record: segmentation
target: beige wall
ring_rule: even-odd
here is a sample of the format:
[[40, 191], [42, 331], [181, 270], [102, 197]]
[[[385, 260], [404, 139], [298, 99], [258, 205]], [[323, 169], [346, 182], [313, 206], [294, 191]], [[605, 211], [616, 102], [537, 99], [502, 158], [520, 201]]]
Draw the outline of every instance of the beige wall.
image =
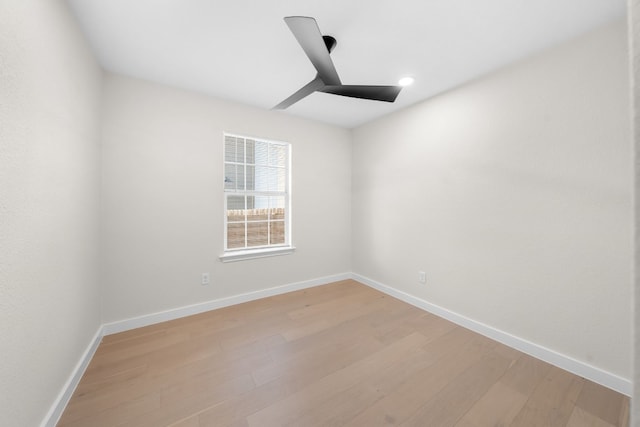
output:
[[638, 252], [640, 245], [640, 196], [640, 0], [628, 0], [628, 11], [630, 58], [630, 66], [632, 82], [633, 137], [635, 151], [634, 155], [635, 189], [635, 261], [634, 280], [635, 312], [634, 333], [635, 351], [633, 379], [634, 383], [634, 390], [632, 402], [631, 426], [640, 426], [640, 356], [640, 329], [638, 325], [640, 321], [640, 277], [638, 273], [640, 266], [640, 258]]
[[[352, 194], [353, 271], [487, 325], [630, 380], [631, 374], [632, 182], [627, 59], [625, 26], [621, 22], [355, 130], [354, 134]], [[427, 285], [418, 284], [418, 270], [426, 271]]]
[[[103, 123], [104, 321], [110, 322], [215, 299], [350, 271], [350, 180], [351, 148], [350, 131], [296, 118], [277, 112], [261, 110], [122, 76], [109, 74], [106, 79]], [[217, 257], [223, 252], [222, 134], [226, 132], [290, 142], [292, 146], [292, 181], [293, 243], [297, 248], [295, 254], [233, 263], [221, 263]], [[200, 285], [201, 272], [210, 272], [212, 285]]]
[[60, 1], [0, 0], [0, 424], [19, 427], [36, 426], [42, 421], [101, 324], [97, 269], [98, 201], [98, 128], [101, 82], [101, 73], [65, 4]]

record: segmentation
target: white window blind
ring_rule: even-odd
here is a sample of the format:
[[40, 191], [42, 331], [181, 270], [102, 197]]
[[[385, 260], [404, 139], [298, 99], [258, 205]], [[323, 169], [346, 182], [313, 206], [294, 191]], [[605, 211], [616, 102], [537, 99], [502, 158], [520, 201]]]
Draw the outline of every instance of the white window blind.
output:
[[270, 250], [274, 248], [291, 246], [290, 225], [290, 144], [229, 134], [225, 134], [224, 138], [225, 252]]

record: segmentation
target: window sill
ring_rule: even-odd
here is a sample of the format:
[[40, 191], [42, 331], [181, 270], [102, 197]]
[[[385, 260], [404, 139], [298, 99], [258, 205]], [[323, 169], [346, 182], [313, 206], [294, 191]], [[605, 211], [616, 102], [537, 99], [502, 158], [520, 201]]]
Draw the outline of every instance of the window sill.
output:
[[295, 247], [291, 246], [287, 246], [285, 247], [269, 248], [252, 250], [230, 251], [219, 256], [219, 259], [223, 262], [232, 262], [260, 258], [292, 254], [295, 250]]

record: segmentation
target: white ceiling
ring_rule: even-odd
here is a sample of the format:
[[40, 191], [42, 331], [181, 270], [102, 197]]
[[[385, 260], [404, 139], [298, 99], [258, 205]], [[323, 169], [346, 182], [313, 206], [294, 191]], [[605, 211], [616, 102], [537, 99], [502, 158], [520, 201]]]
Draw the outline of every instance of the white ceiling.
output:
[[450, 89], [495, 69], [625, 16], [625, 0], [282, 0], [68, 0], [100, 62], [108, 70], [203, 93], [267, 109], [271, 108], [315, 77], [315, 71], [283, 20], [284, 16], [299, 15], [315, 17], [322, 33], [334, 36], [339, 42], [331, 55], [343, 84], [396, 84], [400, 77], [411, 74], [416, 82], [401, 92], [395, 103], [361, 100], [320, 93], [313, 94], [282, 112], [351, 128]]

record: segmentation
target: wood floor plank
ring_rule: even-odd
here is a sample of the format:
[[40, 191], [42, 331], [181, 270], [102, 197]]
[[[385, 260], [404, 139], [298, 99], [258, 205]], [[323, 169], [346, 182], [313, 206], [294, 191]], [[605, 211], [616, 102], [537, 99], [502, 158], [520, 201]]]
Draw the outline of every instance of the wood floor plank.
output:
[[400, 425], [413, 427], [432, 426], [447, 427], [454, 426], [459, 419], [491, 388], [506, 371], [512, 363], [512, 359], [502, 356], [493, 350], [448, 383], [441, 391], [420, 408], [406, 421]]
[[565, 427], [573, 411], [574, 405], [582, 388], [584, 381], [583, 379], [567, 372], [556, 367], [552, 367], [549, 372], [536, 388], [524, 407], [513, 421], [512, 426], [523, 427], [536, 426]]
[[70, 411], [69, 407], [66, 409], [58, 423], [58, 426], [71, 427], [110, 427], [118, 424], [137, 414], [151, 412], [161, 407], [160, 391], [155, 391], [135, 398], [127, 399], [115, 405], [107, 405], [107, 409], [102, 409], [90, 407], [74, 411]]
[[629, 398], [526, 355], [351, 280], [347, 280], [227, 307], [104, 337], [59, 422], [60, 427], [171, 427], [368, 426], [403, 425], [443, 427], [553, 426], [629, 427]]
[[401, 358], [412, 350], [424, 344], [426, 340], [424, 336], [417, 332], [400, 340], [345, 368], [326, 376], [300, 391], [270, 406], [251, 415], [247, 419], [250, 426], [283, 426], [295, 421], [301, 412], [312, 408], [312, 402], [325, 399], [333, 393], [344, 390], [352, 384], [378, 372], [390, 365], [399, 358]]
[[347, 345], [361, 337], [368, 337], [379, 341], [377, 333], [378, 327], [377, 322], [388, 323], [395, 323], [402, 320], [402, 315], [392, 311], [380, 309], [371, 309], [373, 310], [357, 318], [347, 320], [342, 323], [308, 336], [270, 348], [270, 354], [275, 361], [283, 363], [293, 358], [299, 357], [299, 353], [304, 353], [311, 354], [321, 348], [334, 346], [337, 353], [343, 345]]
[[282, 332], [282, 336], [288, 341], [293, 341], [297, 339], [302, 338], [306, 336], [312, 335], [323, 330], [330, 328], [332, 324], [329, 320], [325, 319], [316, 320], [316, 321], [300, 323], [295, 323], [287, 330]]
[[398, 425], [405, 421], [442, 390], [461, 373], [495, 347], [495, 343], [480, 337], [473, 336], [470, 332], [464, 331], [470, 334], [470, 339], [457, 351], [447, 354], [448, 357], [438, 357], [436, 363], [417, 373], [408, 381], [403, 384], [397, 389], [365, 410], [345, 425], [351, 426]]
[[196, 379], [164, 389], [161, 393], [161, 407], [156, 410], [130, 417], [126, 421], [119, 424], [120, 427], [154, 427], [167, 424], [181, 420], [190, 415], [201, 411], [234, 396], [240, 395], [255, 387], [250, 375], [242, 375], [231, 380], [223, 382], [211, 380]]
[[178, 421], [169, 425], [168, 427], [200, 427], [200, 424], [197, 416], [190, 416], [190, 417]]
[[519, 354], [514, 362], [500, 379], [462, 418], [455, 427], [509, 426], [524, 406], [533, 391], [548, 372], [551, 366], [541, 361], [524, 354]]
[[134, 356], [142, 356], [160, 351], [176, 344], [184, 344], [190, 339], [189, 335], [185, 333], [159, 333], [145, 336], [139, 340], [128, 342], [120, 342], [107, 346], [99, 348], [100, 352], [96, 352], [96, 367], [100, 367], [103, 360], [107, 363], [112, 363], [128, 359]]
[[474, 427], [497, 426], [509, 426], [526, 403], [528, 396], [516, 391], [499, 380], [487, 391], [455, 425], [457, 427]]
[[623, 398], [623, 402], [620, 414], [619, 413], [618, 421], [616, 424], [617, 427], [628, 427], [630, 424], [630, 399], [625, 396]]
[[71, 420], [81, 418], [87, 413], [103, 413], [104, 418], [110, 409], [115, 409], [129, 401], [139, 399], [169, 386], [191, 381], [194, 386], [199, 381], [211, 379], [212, 382], [224, 383], [242, 375], [250, 376], [251, 369], [270, 362], [272, 358], [267, 354], [255, 354], [229, 360], [220, 353], [212, 357], [181, 365], [170, 365], [165, 367], [162, 372], [152, 375], [123, 382], [119, 385], [104, 387], [95, 393], [75, 394], [65, 411], [66, 419]]
[[365, 338], [343, 342], [337, 345], [329, 346], [319, 346], [309, 351], [296, 353], [294, 357], [284, 357], [282, 355], [271, 363], [253, 370], [252, 375], [257, 385], [261, 385], [278, 378], [285, 377], [291, 372], [298, 372], [298, 378], [304, 378], [306, 372], [322, 370], [322, 365], [334, 366], [336, 363], [328, 363], [328, 359], [335, 359], [344, 363], [350, 360], [349, 356], [354, 353], [361, 357], [363, 352], [376, 352], [384, 347], [371, 338], [365, 337]]
[[75, 391], [76, 398], [80, 398], [93, 393], [103, 393], [110, 388], [118, 388], [122, 386], [122, 384], [130, 382], [142, 377], [147, 373], [148, 365], [142, 362], [130, 368], [109, 372], [105, 372], [103, 375], [92, 377], [90, 379], [79, 384]]
[[382, 348], [382, 345], [369, 337], [361, 337], [354, 340], [347, 346], [333, 350], [327, 347], [328, 352], [319, 355], [312, 351], [308, 353], [309, 358], [303, 357], [291, 361], [289, 365], [283, 364], [275, 379], [266, 382], [250, 392], [236, 398], [228, 400], [200, 414], [200, 421], [203, 426], [234, 425], [250, 415], [302, 389], [328, 375], [354, 363]]
[[311, 427], [320, 426], [324, 427], [329, 426], [341, 426], [367, 407], [384, 397], [384, 393], [378, 388], [367, 382], [363, 382], [358, 385], [339, 392], [325, 400], [320, 402], [302, 413], [294, 421], [281, 425], [286, 426], [304, 426]]
[[521, 354], [514, 364], [501, 379], [501, 382], [506, 385], [522, 394], [527, 396], [531, 395], [538, 385], [548, 373], [551, 368], [551, 365], [527, 355]]
[[593, 382], [586, 382], [582, 388], [581, 392], [576, 402], [576, 406], [589, 413], [603, 420], [612, 425], [616, 425], [618, 422], [620, 412], [621, 413], [623, 401], [624, 400], [622, 395]]
[[345, 311], [348, 309], [358, 308], [372, 302], [383, 298], [383, 295], [376, 295], [364, 292], [359, 292], [348, 295], [344, 295], [337, 300], [329, 300], [319, 304], [307, 305], [305, 307], [290, 311], [286, 314], [293, 320], [297, 320], [310, 317], [319, 318], [325, 318], [328, 313], [334, 314]]
[[403, 363], [394, 363], [383, 370], [377, 375], [369, 377], [349, 388], [343, 391], [333, 393], [326, 399], [307, 411], [295, 421], [294, 425], [315, 426], [341, 426], [354, 418], [360, 413], [377, 401], [395, 390], [418, 373], [434, 363], [435, 359], [427, 355], [423, 349], [417, 348], [403, 358]]
[[566, 426], [568, 427], [614, 427], [614, 425], [607, 422], [582, 409], [582, 408], [575, 406]]

